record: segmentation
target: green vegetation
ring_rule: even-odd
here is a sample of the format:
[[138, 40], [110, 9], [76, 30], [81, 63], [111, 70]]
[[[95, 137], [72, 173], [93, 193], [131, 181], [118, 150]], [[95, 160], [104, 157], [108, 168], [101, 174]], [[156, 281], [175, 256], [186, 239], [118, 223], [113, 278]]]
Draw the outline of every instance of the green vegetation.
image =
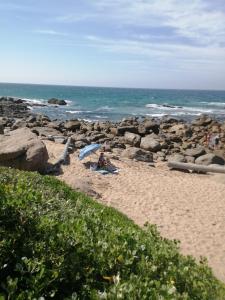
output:
[[54, 178], [41, 176], [35, 173], [22, 172], [11, 169], [0, 168], [0, 299], [128, 299], [200, 299], [220, 300], [225, 299], [225, 288], [214, 276], [203, 260], [198, 266], [192, 257], [185, 257], [178, 253], [177, 243], [162, 238], [154, 226], [145, 226], [144, 231], [127, 218], [113, 209], [105, 207], [95, 202], [81, 193], [75, 192], [64, 184]]

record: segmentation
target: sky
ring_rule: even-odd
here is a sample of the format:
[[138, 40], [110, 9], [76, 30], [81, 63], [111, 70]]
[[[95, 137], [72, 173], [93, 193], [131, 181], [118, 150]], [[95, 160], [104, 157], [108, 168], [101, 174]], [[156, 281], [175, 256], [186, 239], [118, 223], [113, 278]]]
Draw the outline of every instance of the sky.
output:
[[0, 0], [0, 82], [34, 83], [97, 86], [160, 88], [210, 89], [220, 89], [225, 90], [225, 0], [99, 0]]

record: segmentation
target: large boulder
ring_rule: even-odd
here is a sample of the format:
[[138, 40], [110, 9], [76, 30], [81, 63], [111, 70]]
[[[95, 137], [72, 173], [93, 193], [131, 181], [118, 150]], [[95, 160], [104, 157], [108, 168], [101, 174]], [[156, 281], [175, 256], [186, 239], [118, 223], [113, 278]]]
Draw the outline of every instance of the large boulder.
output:
[[145, 151], [141, 149], [135, 147], [131, 147], [124, 150], [121, 155], [124, 157], [131, 159], [134, 159], [138, 161], [149, 162], [153, 162], [153, 154], [147, 151]]
[[147, 137], [143, 137], [141, 140], [140, 148], [142, 148], [142, 149], [154, 152], [160, 151], [161, 150], [161, 146], [159, 142], [151, 137], [152, 136], [145, 136]]
[[124, 136], [125, 142], [132, 145], [136, 147], [139, 147], [140, 145], [141, 138], [140, 135], [128, 132], [126, 132]]
[[224, 165], [225, 163], [224, 159], [223, 158], [212, 153], [207, 153], [209, 154], [206, 154], [197, 158], [195, 161], [196, 164], [204, 165], [209, 166], [207, 165], [215, 164]]
[[183, 153], [187, 156], [191, 156], [196, 158], [205, 154], [206, 153], [205, 149], [201, 147], [196, 147], [198, 148], [185, 149], [187, 150]]
[[48, 153], [45, 144], [33, 133], [27, 128], [21, 128], [10, 132], [8, 136], [3, 136], [1, 140], [0, 147], [0, 166], [6, 166], [11, 167], [23, 170], [33, 171], [37, 171], [44, 172], [48, 158]]
[[67, 105], [67, 102], [65, 100], [54, 98], [52, 98], [48, 100], [49, 105], [50, 104], [59, 105]]
[[81, 122], [78, 120], [72, 120], [65, 122], [64, 127], [64, 128], [70, 131], [74, 131], [79, 130], [81, 126]]

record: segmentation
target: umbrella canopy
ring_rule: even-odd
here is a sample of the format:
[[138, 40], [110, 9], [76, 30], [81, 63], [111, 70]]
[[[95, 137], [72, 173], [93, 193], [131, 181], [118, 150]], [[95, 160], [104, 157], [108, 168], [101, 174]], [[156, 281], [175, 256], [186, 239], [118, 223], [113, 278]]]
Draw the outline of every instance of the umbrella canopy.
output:
[[81, 150], [79, 155], [79, 159], [82, 160], [86, 157], [98, 150], [101, 146], [100, 144], [93, 144], [86, 146]]

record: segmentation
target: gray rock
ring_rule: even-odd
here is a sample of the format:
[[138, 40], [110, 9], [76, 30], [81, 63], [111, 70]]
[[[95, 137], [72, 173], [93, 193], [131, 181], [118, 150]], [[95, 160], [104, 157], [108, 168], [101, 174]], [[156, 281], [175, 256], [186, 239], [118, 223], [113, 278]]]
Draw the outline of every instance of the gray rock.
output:
[[137, 133], [138, 131], [137, 127], [133, 126], [124, 126], [120, 127], [113, 127], [110, 129], [113, 134], [119, 136], [121, 136], [125, 134], [125, 132]]
[[58, 99], [56, 98], [52, 98], [48, 100], [49, 105], [50, 104], [61, 105], [67, 105], [66, 101], [64, 100]]
[[27, 128], [22, 128], [10, 132], [8, 136], [4, 136], [0, 144], [0, 165], [4, 166], [17, 168], [23, 170], [34, 171], [38, 171], [43, 172], [46, 166], [48, 158], [47, 150], [45, 144], [33, 133]]
[[74, 131], [79, 130], [81, 126], [81, 122], [78, 120], [69, 120], [71, 121], [67, 121], [64, 125], [64, 128], [70, 131]]
[[4, 134], [4, 127], [1, 123], [0, 126], [0, 134]]
[[196, 147], [198, 148], [194, 148], [188, 149], [183, 153], [187, 156], [191, 156], [196, 158], [205, 154], [206, 153], [205, 149], [201, 147]]
[[225, 163], [224, 159], [223, 158], [212, 153], [207, 153], [209, 154], [206, 154], [197, 158], [195, 161], [196, 164], [205, 165], [207, 166], [213, 164], [224, 165]]
[[138, 134], [136, 134], [129, 132], [125, 132], [124, 138], [126, 143], [127, 143], [136, 147], [139, 147], [140, 146], [141, 138]]
[[124, 150], [121, 155], [124, 157], [131, 159], [134, 159], [138, 161], [149, 162], [153, 162], [153, 154], [147, 151], [145, 151], [141, 149], [135, 147], [131, 147]]
[[185, 163], [186, 161], [186, 159], [183, 155], [179, 154], [173, 154], [175, 155], [167, 156], [168, 163], [169, 162], [178, 162]]
[[98, 134], [94, 134], [87, 138], [88, 141], [91, 142], [96, 142], [100, 140], [105, 138], [107, 136], [103, 133], [96, 133]]
[[81, 141], [87, 143], [88, 143], [88, 142], [87, 138], [85, 134], [73, 134], [71, 137], [71, 141], [74, 142]]
[[151, 131], [155, 133], [156, 134], [160, 133], [159, 132], [159, 124], [156, 123], [156, 122], [149, 120], [150, 121], [145, 121], [144, 124], [144, 126], [146, 130], [146, 132], [150, 132]]
[[201, 116], [193, 121], [192, 120], [192, 125], [197, 126], [206, 126], [213, 122], [213, 119], [206, 115], [203, 115]]
[[160, 143], [151, 137], [149, 136], [147, 136], [141, 139], [140, 149], [141, 147], [142, 149], [154, 152], [160, 151], [161, 150], [161, 146]]
[[59, 131], [53, 128], [45, 127], [33, 127], [31, 130], [31, 131], [39, 136], [47, 137], [50, 136], [62, 136], [62, 133]]
[[12, 128], [12, 130], [17, 130], [15, 129], [27, 127], [27, 122], [23, 120], [19, 120], [21, 119], [17, 120], [16, 121], [13, 125]]
[[81, 149], [85, 147], [88, 143], [89, 142], [81, 141], [77, 141], [74, 143], [74, 147], [78, 149]]

